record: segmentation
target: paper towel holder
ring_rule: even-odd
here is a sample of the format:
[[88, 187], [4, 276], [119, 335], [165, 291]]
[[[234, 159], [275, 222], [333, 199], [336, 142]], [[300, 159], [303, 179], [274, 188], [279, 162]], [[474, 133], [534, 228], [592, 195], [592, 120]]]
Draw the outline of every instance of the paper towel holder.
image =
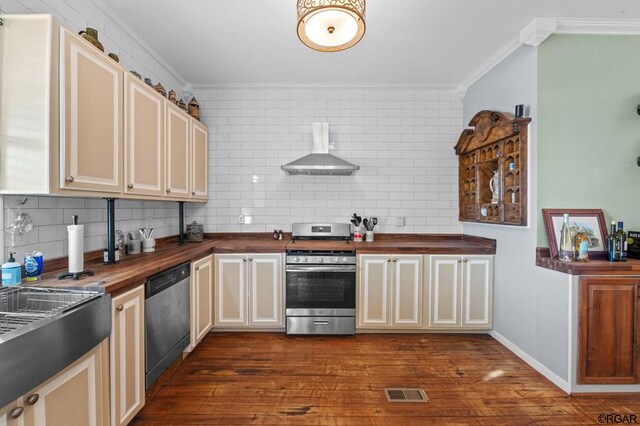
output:
[[[62, 280], [64, 279], [71, 278], [74, 280], [78, 280], [83, 276], [93, 276], [94, 272], [91, 270], [82, 270], [84, 271], [76, 272], [65, 272], [58, 275], [58, 280]], [[72, 219], [72, 224], [74, 225], [78, 225], [78, 216], [73, 214]]]

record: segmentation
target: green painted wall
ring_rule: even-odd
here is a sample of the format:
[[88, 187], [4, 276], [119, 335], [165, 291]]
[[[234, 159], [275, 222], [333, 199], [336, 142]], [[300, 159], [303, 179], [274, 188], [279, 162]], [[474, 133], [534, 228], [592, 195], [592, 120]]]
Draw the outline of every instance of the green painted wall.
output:
[[[640, 116], [635, 112], [640, 100], [640, 36], [562, 35], [553, 35], [538, 47], [538, 163], [537, 178], [538, 208], [600, 208], [604, 210], [606, 220], [625, 220], [625, 230], [640, 230], [640, 170], [635, 159], [640, 156]], [[538, 246], [548, 246], [541, 214], [538, 209]]]

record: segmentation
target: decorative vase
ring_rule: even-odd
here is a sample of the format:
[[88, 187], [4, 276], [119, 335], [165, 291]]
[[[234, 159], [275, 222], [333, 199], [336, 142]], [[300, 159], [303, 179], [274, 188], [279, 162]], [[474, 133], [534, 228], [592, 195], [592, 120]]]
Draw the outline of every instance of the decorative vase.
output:
[[145, 78], [144, 80], [146, 84], [153, 87], [152, 82], [150, 78]]
[[187, 105], [185, 103], [183, 99], [180, 99], [178, 103], [178, 106], [182, 109], [186, 111], [187, 109]]
[[192, 97], [192, 98], [188, 105], [188, 114], [195, 118], [199, 120], [200, 118], [199, 105], [195, 97]]
[[168, 100], [173, 103], [176, 104], [177, 104], [177, 100], [176, 93], [174, 90], [170, 90], [168, 93]]
[[165, 89], [160, 82], [157, 85], [153, 86], [154, 89], [164, 97], [166, 97], [167, 93]]
[[119, 63], [119, 56], [117, 54], [113, 53], [110, 53], [107, 55], [117, 63]]
[[98, 39], [98, 32], [97, 30], [93, 28], [87, 27], [86, 29], [79, 32], [79, 35], [92, 44], [97, 48], [102, 51], [104, 52], [104, 48], [102, 44]]

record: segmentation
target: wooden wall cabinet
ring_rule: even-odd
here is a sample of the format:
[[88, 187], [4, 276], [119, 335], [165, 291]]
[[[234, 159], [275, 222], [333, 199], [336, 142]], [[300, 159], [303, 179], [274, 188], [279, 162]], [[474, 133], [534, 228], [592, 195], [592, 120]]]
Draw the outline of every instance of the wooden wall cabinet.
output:
[[208, 176], [206, 127], [131, 74], [85, 40], [62, 27], [51, 15], [5, 15], [0, 38], [0, 61], [2, 68], [0, 75], [0, 160], [0, 194], [59, 195], [69, 197], [113, 197], [131, 199], [206, 201]]
[[125, 122], [124, 131], [124, 190], [126, 194], [163, 196], [164, 174], [164, 128], [165, 110], [164, 101], [155, 90], [128, 72], [125, 76], [124, 109]]
[[187, 351], [193, 350], [212, 328], [213, 324], [214, 299], [213, 298], [214, 291], [213, 284], [213, 255], [210, 255], [191, 263], [191, 322], [190, 332], [191, 340], [190, 345]]
[[190, 147], [191, 143], [190, 138], [190, 118], [184, 114], [180, 108], [167, 101], [164, 101], [166, 114], [165, 137], [165, 196], [172, 198], [189, 198], [190, 194]]
[[88, 425], [105, 426], [109, 425], [108, 356], [108, 343], [106, 340], [59, 373], [13, 403], [0, 410], [0, 426], [84, 426]]
[[110, 337], [110, 361], [111, 369], [110, 373], [111, 393], [111, 424], [115, 426], [126, 426], [142, 408], [145, 402], [145, 347], [144, 324], [144, 285], [141, 285], [132, 290], [113, 298], [112, 303], [112, 333]]
[[122, 168], [123, 70], [116, 63], [82, 38], [62, 28], [61, 33], [61, 62], [62, 68], [60, 102], [61, 123], [60, 154], [60, 189], [66, 189], [118, 193], [122, 192]]
[[192, 117], [191, 122], [191, 198], [208, 200], [208, 132], [206, 127]]
[[219, 328], [246, 328], [275, 327], [279, 328], [283, 326], [283, 254], [220, 254], [215, 256], [215, 304], [214, 327]]
[[429, 328], [458, 329], [488, 329], [492, 328], [493, 272], [493, 256], [469, 255], [462, 256], [450, 255], [431, 255], [430, 260], [429, 287], [430, 311], [428, 324]]
[[385, 328], [404, 329], [421, 328], [423, 324], [423, 299], [422, 295], [423, 281], [423, 255], [359, 255], [359, 275], [357, 296], [358, 328]]
[[481, 111], [474, 116], [469, 125], [475, 128], [463, 131], [454, 149], [459, 158], [459, 221], [527, 226], [527, 169], [528, 165], [527, 148], [527, 137], [530, 118], [514, 118], [511, 114], [489, 111]]
[[578, 363], [577, 384], [640, 384], [640, 278], [600, 277], [581, 277], [579, 283]]

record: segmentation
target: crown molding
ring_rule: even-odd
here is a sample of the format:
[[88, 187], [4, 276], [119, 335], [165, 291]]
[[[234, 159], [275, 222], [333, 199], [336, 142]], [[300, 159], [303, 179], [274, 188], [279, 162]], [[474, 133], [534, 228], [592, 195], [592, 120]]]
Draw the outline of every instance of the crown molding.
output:
[[136, 31], [126, 23], [101, 0], [92, 0], [91, 3], [114, 25], [132, 39], [134, 43], [138, 44], [143, 50], [159, 63], [161, 67], [180, 82], [183, 86], [187, 86], [189, 83], [183, 74], [182, 74], [167, 60], [162, 56]]
[[457, 93], [466, 93], [469, 87], [480, 79], [510, 55], [521, 46], [518, 36], [514, 36], [493, 55], [471, 74], [470, 76], [457, 86]]
[[624, 35], [640, 35], [640, 20], [604, 19], [552, 18], [536, 17], [515, 36], [502, 47], [457, 87], [457, 93], [461, 94], [466, 92], [470, 86], [476, 82], [521, 46], [526, 45], [537, 47], [553, 33], [564, 34]]
[[557, 29], [553, 32], [561, 34], [588, 34], [611, 35], [640, 35], [640, 20], [636, 19], [597, 19], [557, 18]]
[[222, 83], [202, 82], [189, 85], [192, 91], [209, 90], [257, 89], [269, 90], [272, 89], [333, 89], [356, 90], [372, 89], [373, 90], [417, 90], [429, 92], [446, 93], [458, 93], [457, 86], [453, 84], [438, 85], [412, 84], [378, 83], [367, 82], [359, 83], [256, 83]]
[[557, 20], [554, 18], [534, 18], [531, 22], [522, 29], [519, 34], [519, 43], [535, 47], [536, 47], [546, 40], [557, 28]]

